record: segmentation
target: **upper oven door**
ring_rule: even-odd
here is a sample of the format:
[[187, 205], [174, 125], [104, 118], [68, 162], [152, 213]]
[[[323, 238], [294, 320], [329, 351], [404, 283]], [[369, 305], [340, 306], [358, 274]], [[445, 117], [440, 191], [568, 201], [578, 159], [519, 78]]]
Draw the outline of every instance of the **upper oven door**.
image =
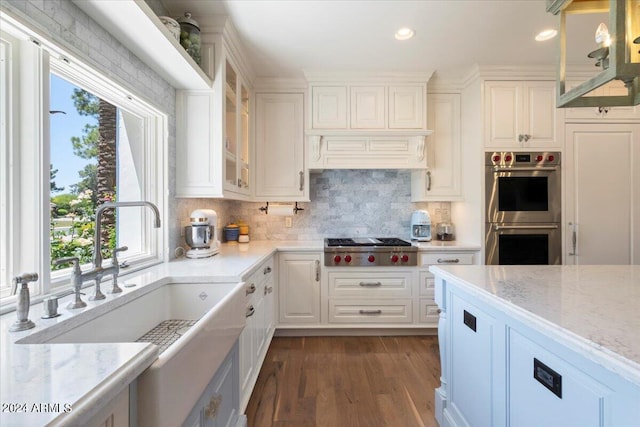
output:
[[560, 178], [560, 170], [558, 166], [528, 167], [498, 166], [486, 166], [485, 171], [487, 222], [496, 223], [516, 223], [520, 222], [539, 223], [556, 223], [561, 221]]

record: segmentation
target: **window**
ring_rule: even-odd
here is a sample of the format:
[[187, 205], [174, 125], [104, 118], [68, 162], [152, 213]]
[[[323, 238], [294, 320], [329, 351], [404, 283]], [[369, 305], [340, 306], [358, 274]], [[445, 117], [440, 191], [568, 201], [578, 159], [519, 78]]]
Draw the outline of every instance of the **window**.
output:
[[[15, 23], [2, 21], [2, 28], [12, 34], [2, 33], [1, 56], [0, 121], [0, 262], [0, 304], [13, 302], [14, 298], [9, 296], [11, 277], [24, 272], [37, 271], [41, 279], [32, 289], [32, 296], [47, 294], [59, 287], [68, 286], [70, 266], [52, 266], [54, 259], [78, 255], [83, 264], [89, 264], [93, 254], [93, 225], [96, 206], [107, 200], [127, 201], [144, 200], [157, 204], [164, 220], [166, 209], [164, 195], [165, 181], [166, 115], [117, 84], [46, 41], [33, 42], [28, 30]], [[126, 207], [114, 212], [103, 242], [104, 265], [108, 264], [110, 249], [126, 245], [128, 250], [117, 255], [121, 263], [126, 260], [130, 268], [122, 273], [163, 261], [166, 231], [153, 229], [153, 217], [149, 209]], [[11, 56], [20, 54], [21, 61], [11, 61]], [[12, 239], [12, 231], [21, 238]], [[20, 68], [12, 72], [11, 64]]]

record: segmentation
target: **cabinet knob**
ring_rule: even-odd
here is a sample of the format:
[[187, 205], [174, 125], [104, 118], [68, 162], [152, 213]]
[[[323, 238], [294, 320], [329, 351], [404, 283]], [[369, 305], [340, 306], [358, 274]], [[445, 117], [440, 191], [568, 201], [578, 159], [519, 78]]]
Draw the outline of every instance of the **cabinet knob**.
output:
[[247, 288], [246, 292], [246, 296], [247, 295], [254, 293], [256, 291], [256, 287], [254, 283], [253, 283]]

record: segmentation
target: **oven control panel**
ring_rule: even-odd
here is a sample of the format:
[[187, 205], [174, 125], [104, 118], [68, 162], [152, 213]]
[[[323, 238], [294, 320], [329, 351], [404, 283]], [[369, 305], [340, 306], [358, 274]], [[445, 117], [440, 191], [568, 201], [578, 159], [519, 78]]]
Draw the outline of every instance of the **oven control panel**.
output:
[[334, 267], [352, 267], [375, 266], [418, 266], [417, 252], [400, 250], [394, 251], [356, 251], [352, 252], [343, 249], [339, 251], [329, 251], [324, 253], [324, 265]]
[[559, 152], [485, 152], [485, 165], [489, 166], [506, 167], [533, 167], [554, 166], [559, 165], [561, 156]]

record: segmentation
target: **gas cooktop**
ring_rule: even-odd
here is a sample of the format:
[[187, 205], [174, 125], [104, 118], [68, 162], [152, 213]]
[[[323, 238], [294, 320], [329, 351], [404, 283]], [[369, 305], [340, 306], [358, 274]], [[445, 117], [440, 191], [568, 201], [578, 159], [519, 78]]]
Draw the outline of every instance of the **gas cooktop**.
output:
[[397, 238], [359, 237], [357, 238], [326, 238], [325, 243], [324, 256], [325, 266], [339, 267], [392, 266], [417, 266], [417, 247], [412, 246], [411, 242]]
[[398, 238], [366, 237], [362, 237], [358, 238], [325, 238], [325, 247], [339, 247], [337, 246], [346, 247], [384, 247], [407, 246], [412, 246], [410, 242]]

